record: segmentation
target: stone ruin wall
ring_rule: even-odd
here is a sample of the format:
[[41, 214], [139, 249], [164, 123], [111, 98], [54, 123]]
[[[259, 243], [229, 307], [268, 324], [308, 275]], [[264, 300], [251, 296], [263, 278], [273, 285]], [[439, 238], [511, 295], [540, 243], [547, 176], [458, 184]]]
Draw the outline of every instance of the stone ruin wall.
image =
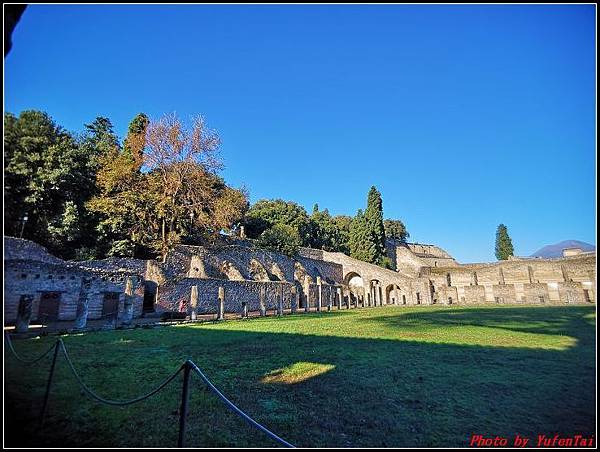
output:
[[[516, 259], [494, 263], [470, 264], [441, 268], [432, 268], [430, 276], [439, 294], [444, 286], [451, 286], [456, 288], [459, 303], [524, 303], [533, 304], [552, 303], [559, 304], [596, 302], [596, 257], [594, 253], [566, 258], [550, 259]], [[445, 296], [439, 298], [444, 303]]]
[[[23, 260], [12, 260], [4, 262], [4, 323], [15, 323], [22, 297], [32, 296], [31, 319], [35, 321], [44, 320], [39, 318], [39, 305], [44, 292], [60, 292], [60, 300], [57, 321], [75, 320], [82, 293], [84, 293], [89, 301], [87, 318], [91, 320], [102, 318], [103, 302], [105, 294], [110, 292], [119, 293], [118, 316], [122, 316], [124, 311], [125, 295], [125, 281], [127, 277], [132, 277], [134, 288], [133, 311], [134, 318], [142, 314], [143, 295], [144, 291], [142, 278], [131, 272], [119, 272], [84, 269], [71, 265]], [[91, 281], [87, 290], [83, 288], [84, 279]]]
[[[445, 267], [429, 266], [406, 245], [397, 246], [395, 251], [397, 271], [392, 271], [351, 258], [345, 254], [302, 248], [294, 259], [280, 254], [239, 245], [224, 245], [215, 247], [181, 246], [169, 254], [166, 262], [114, 258], [97, 261], [65, 262], [49, 254], [44, 248], [26, 240], [5, 237], [5, 322], [14, 322], [21, 298], [25, 296], [33, 296], [32, 319], [37, 319], [42, 292], [48, 291], [61, 292], [59, 320], [73, 320], [76, 316], [84, 280], [90, 281], [86, 296], [90, 299], [88, 319], [101, 318], [104, 293], [119, 292], [119, 316], [124, 308], [125, 279], [129, 277], [134, 281], [134, 317], [142, 315], [144, 292], [152, 283], [157, 288], [156, 311], [178, 311], [182, 299], [188, 312], [192, 286], [198, 286], [198, 313], [216, 313], [219, 286], [225, 290], [225, 312], [241, 312], [243, 302], [250, 311], [259, 310], [261, 297], [267, 310], [275, 310], [282, 296], [284, 309], [302, 310], [307, 304], [314, 308], [320, 296], [322, 310], [340, 303], [344, 306], [370, 306], [386, 304], [408, 305], [498, 303], [580, 303], [595, 302], [595, 253], [550, 260], [530, 259], [516, 259], [496, 263], [460, 265], [438, 247], [423, 249], [423, 256], [426, 252], [437, 253], [436, 259], [448, 259], [451, 264]], [[357, 273], [363, 281], [362, 290], [350, 289], [347, 279]]]
[[198, 306], [198, 313], [216, 313], [218, 302], [218, 290], [221, 286], [225, 292], [224, 306], [225, 312], [241, 312], [243, 302], [251, 312], [259, 309], [261, 296], [268, 309], [275, 309], [283, 294], [283, 309], [303, 309], [307, 302], [313, 307], [317, 305], [320, 281], [321, 301], [323, 307], [336, 302], [337, 289], [342, 287], [342, 267], [335, 263], [299, 256], [293, 259], [281, 254], [237, 245], [226, 245], [217, 247], [187, 246], [180, 246], [170, 253], [164, 264], [152, 262], [146, 271], [146, 278], [158, 283], [158, 294], [156, 304], [157, 311], [178, 311], [181, 303], [189, 312], [190, 308], [192, 286], [197, 286], [199, 295]]

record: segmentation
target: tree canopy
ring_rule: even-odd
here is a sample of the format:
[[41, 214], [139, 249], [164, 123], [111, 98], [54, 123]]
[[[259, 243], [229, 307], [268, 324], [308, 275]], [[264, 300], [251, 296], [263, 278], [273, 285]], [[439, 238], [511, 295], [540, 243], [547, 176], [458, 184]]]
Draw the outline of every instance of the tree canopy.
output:
[[178, 243], [199, 244], [210, 242], [223, 234], [234, 235], [243, 224], [248, 239], [254, 239], [257, 246], [293, 255], [302, 246], [349, 254], [356, 258], [382, 266], [390, 266], [385, 254], [385, 237], [406, 240], [408, 233], [401, 220], [383, 220], [382, 197], [375, 187], [370, 188], [365, 211], [359, 210], [355, 217], [343, 215], [332, 216], [327, 208], [321, 210], [316, 203], [310, 215], [297, 203], [280, 199], [263, 199], [249, 206], [247, 189], [230, 187], [219, 174], [223, 164], [219, 156], [220, 137], [199, 115], [186, 123], [172, 113], [155, 120], [140, 112], [131, 120], [125, 137], [121, 142], [109, 118], [99, 116], [85, 125], [83, 133], [75, 135], [63, 129], [46, 112], [27, 110], [17, 116], [7, 112], [4, 117], [5, 177], [5, 234], [31, 239], [49, 248], [51, 252], [65, 259], [90, 259], [110, 256], [163, 257]]

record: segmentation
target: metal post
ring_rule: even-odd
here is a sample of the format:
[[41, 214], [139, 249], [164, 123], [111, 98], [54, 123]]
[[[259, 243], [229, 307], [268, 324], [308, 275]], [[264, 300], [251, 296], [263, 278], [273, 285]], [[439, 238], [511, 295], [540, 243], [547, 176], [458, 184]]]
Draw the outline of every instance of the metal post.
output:
[[189, 391], [190, 372], [192, 367], [188, 359], [184, 364], [183, 386], [182, 391], [182, 399], [180, 409], [179, 435], [178, 440], [178, 448], [184, 447], [184, 441], [186, 426], [186, 420], [188, 411]]
[[50, 390], [52, 382], [57, 358], [60, 345], [60, 339], [56, 341], [55, 348], [52, 361], [49, 375], [41, 413], [40, 416], [40, 430], [43, 426], [45, 421], [45, 415], [48, 403]]

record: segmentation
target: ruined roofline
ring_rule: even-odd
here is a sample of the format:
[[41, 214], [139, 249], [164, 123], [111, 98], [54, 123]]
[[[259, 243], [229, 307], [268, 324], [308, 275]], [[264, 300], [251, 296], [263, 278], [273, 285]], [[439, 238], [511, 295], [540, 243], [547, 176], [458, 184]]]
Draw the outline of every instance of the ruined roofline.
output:
[[571, 256], [564, 256], [547, 258], [537, 257], [518, 257], [511, 259], [492, 262], [488, 262], [470, 263], [459, 264], [459, 267], [463, 267], [467, 268], [479, 266], [490, 266], [514, 263], [537, 262], [548, 262], [571, 261], [581, 259], [591, 258], [595, 258], [596, 254], [596, 251], [593, 251]]

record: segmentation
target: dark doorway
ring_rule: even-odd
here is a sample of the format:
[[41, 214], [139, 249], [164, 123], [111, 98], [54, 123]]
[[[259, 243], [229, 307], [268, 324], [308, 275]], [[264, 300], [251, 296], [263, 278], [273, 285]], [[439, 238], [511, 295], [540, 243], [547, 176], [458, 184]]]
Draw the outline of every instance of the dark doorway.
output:
[[145, 281], [144, 286], [143, 313], [148, 313], [155, 312], [155, 306], [157, 291], [158, 286], [156, 282], [150, 281]]
[[103, 302], [102, 317], [107, 318], [112, 318], [117, 317], [119, 304], [119, 292], [105, 292]]
[[42, 292], [40, 300], [38, 315], [38, 319], [41, 321], [53, 321], [58, 320], [59, 314], [60, 300], [61, 296], [60, 292]]

